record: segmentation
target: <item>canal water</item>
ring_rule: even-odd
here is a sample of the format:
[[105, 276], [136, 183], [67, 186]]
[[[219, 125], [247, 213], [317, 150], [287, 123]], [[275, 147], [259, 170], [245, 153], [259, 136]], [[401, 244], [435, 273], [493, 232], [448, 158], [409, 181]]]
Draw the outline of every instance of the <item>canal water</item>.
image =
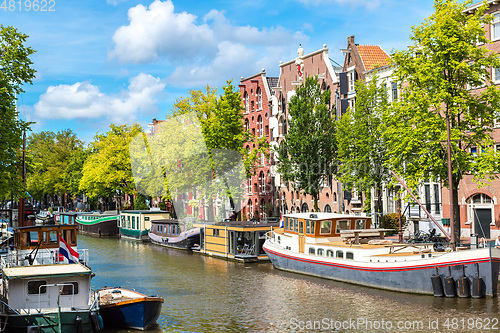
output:
[[[158, 325], [148, 332], [359, 332], [500, 332], [500, 298], [469, 299], [455, 298], [440, 298], [391, 292], [368, 288], [275, 270], [270, 263], [237, 263], [148, 244], [125, 240], [96, 238], [79, 236], [79, 248], [89, 248], [91, 268], [95, 274], [92, 284], [95, 289], [107, 286], [131, 288], [149, 295], [160, 295], [165, 301]], [[106, 328], [105, 332], [130, 332], [110, 330]]]

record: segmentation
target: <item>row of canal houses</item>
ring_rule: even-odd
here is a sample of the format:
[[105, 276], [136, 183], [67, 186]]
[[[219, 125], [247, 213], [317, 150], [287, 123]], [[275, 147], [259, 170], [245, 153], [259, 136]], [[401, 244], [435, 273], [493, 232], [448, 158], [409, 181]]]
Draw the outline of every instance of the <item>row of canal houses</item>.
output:
[[[341, 117], [348, 109], [355, 106], [356, 97], [355, 82], [359, 80], [371, 80], [376, 74], [379, 84], [387, 88], [390, 102], [398, 99], [401, 89], [401, 83], [393, 80], [392, 75], [394, 69], [389, 63], [390, 57], [380, 46], [357, 44], [354, 36], [348, 36], [346, 48], [338, 51], [344, 54], [344, 61], [342, 65], [335, 64], [330, 58], [327, 45], [307, 54], [302, 47], [298, 48], [297, 57], [279, 64], [279, 77], [268, 77], [265, 70], [240, 80], [239, 85], [244, 111], [244, 126], [258, 138], [265, 137], [271, 147], [279, 146], [287, 132], [289, 114], [287, 108], [297, 86], [303, 83], [306, 77], [317, 77], [323, 89], [331, 94], [331, 107], [336, 110], [335, 117]], [[284, 182], [277, 170], [277, 162], [271, 150], [269, 158], [262, 156], [258, 167], [252, 176], [244, 183], [245, 194], [241, 216], [243, 220], [261, 220], [284, 213], [305, 212], [312, 210], [313, 198], [298, 191], [292, 182]], [[459, 188], [459, 198], [462, 226], [462, 237], [467, 237], [471, 234], [477, 234], [481, 237], [494, 238], [500, 234], [500, 204], [497, 196], [500, 190], [500, 180], [494, 180], [486, 186], [480, 187], [472, 180], [472, 176], [465, 176]], [[362, 215], [364, 195], [355, 190], [350, 191], [333, 177], [328, 177], [324, 182], [319, 198], [319, 211], [324, 212], [334, 212], [357, 215]], [[443, 189], [442, 182], [434, 180], [423, 180], [418, 194], [428, 211], [446, 226], [450, 214], [448, 191]], [[495, 52], [500, 52], [500, 5], [498, 1], [488, 0], [490, 8], [485, 12], [494, 16], [493, 23], [484, 27], [486, 35], [493, 42], [487, 47]], [[430, 222], [425, 214], [415, 203], [402, 201], [401, 207], [411, 221], [415, 232], [419, 229], [426, 229]], [[397, 212], [398, 207], [396, 194], [400, 188], [383, 187], [382, 214]], [[493, 130], [493, 138], [496, 143], [496, 149], [500, 149], [500, 119]], [[500, 69], [491, 69], [494, 84], [500, 83]], [[375, 213], [377, 209], [377, 202], [373, 201], [371, 205], [376, 226], [378, 218]], [[202, 201], [196, 208], [200, 211], [200, 216], [206, 216]], [[247, 151], [255, 148], [256, 142], [247, 142]], [[467, 11], [473, 12], [481, 4], [475, 4], [468, 7]], [[190, 203], [194, 198], [190, 197], [184, 204], [191, 210]], [[153, 118], [152, 129], [160, 122]], [[477, 152], [477, 147], [471, 147], [471, 153]], [[375, 198], [375, 192], [370, 197]]]

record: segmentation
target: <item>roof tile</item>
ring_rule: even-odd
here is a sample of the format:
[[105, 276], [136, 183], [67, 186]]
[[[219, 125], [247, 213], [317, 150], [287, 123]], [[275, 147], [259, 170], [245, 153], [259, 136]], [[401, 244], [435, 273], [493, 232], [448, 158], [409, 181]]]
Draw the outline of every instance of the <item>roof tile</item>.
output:
[[381, 46], [373, 45], [357, 45], [357, 49], [360, 56], [363, 62], [366, 71], [372, 70], [372, 69], [387, 65], [390, 61], [390, 57], [379, 47]]

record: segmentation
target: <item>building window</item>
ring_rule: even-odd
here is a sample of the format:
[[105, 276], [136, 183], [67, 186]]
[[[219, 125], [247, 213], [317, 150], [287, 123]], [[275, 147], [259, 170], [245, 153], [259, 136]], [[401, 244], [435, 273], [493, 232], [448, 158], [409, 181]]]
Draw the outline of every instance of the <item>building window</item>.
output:
[[500, 82], [500, 68], [493, 68], [492, 78], [494, 83], [499, 84]]
[[324, 209], [324, 212], [331, 213], [331, 209], [330, 205], [327, 204]]
[[355, 87], [356, 73], [355, 71], [352, 71], [348, 73], [348, 80], [349, 88], [349, 92], [351, 92], [355, 91]]
[[251, 101], [251, 111], [254, 111], [255, 107], [255, 102], [253, 101]]
[[259, 182], [261, 187], [260, 191], [261, 193], [265, 193], [266, 192], [265, 187], [265, 181], [264, 172], [262, 171], [260, 171], [259, 178]]
[[258, 137], [262, 137], [263, 135], [263, 121], [262, 116], [259, 115], [257, 120], [258, 130]]
[[257, 90], [258, 104], [257, 108], [259, 109], [257, 110], [261, 110], [262, 108], [262, 92], [260, 88], [260, 86]]
[[470, 148], [470, 151], [472, 155], [477, 155], [477, 147], [474, 146]]
[[307, 203], [303, 203], [301, 208], [302, 210], [302, 212], [308, 212], [309, 210]]
[[391, 82], [391, 89], [392, 101], [396, 101], [398, 98], [398, 89], [397, 82]]
[[249, 131], [250, 129], [249, 120], [247, 119], [245, 119], [245, 127], [246, 131]]
[[249, 111], [249, 99], [248, 94], [249, 93], [245, 92], [244, 97], [245, 108], [245, 112], [248, 113]]
[[251, 178], [252, 177], [248, 178], [248, 193], [251, 194], [252, 194], [252, 182]]
[[500, 16], [499, 12], [498, 12], [491, 14], [493, 15], [493, 19], [491, 25], [491, 40], [495, 40], [500, 38]]

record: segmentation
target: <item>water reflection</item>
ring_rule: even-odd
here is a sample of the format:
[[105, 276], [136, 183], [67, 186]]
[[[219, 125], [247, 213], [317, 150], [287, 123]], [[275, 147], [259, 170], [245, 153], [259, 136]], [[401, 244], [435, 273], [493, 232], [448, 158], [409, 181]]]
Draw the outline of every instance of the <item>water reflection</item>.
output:
[[[159, 323], [151, 332], [348, 332], [463, 332], [496, 331], [500, 328], [499, 319], [499, 300], [491, 298], [479, 299], [439, 298], [384, 291], [275, 270], [269, 263], [253, 264], [241, 264], [165, 248], [149, 244], [142, 244], [127, 240], [101, 239], [79, 236], [79, 247], [90, 249], [91, 265], [96, 276], [93, 280], [93, 287], [118, 286], [135, 289], [149, 295], [161, 295], [165, 300]], [[489, 320], [494, 331], [483, 326]], [[396, 327], [401, 323], [408, 327]], [[477, 326], [483, 323], [482, 330]], [[339, 323], [348, 326], [339, 327]], [[383, 322], [386, 326], [380, 327]]]

